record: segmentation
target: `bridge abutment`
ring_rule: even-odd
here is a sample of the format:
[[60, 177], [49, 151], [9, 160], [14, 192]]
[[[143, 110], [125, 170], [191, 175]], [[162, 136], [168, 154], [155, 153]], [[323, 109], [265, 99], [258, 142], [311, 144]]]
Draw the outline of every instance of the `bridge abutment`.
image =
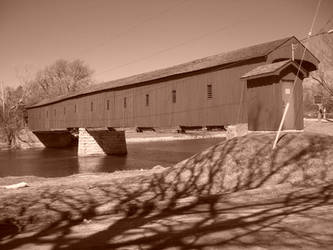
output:
[[45, 147], [52, 148], [60, 148], [72, 146], [75, 144], [76, 138], [67, 130], [52, 130], [50, 131], [33, 131], [33, 132], [39, 140]]
[[107, 155], [115, 154], [119, 155], [127, 154], [127, 149], [125, 137], [125, 131], [120, 131], [110, 130], [106, 128], [79, 128], [78, 153], [79, 156], [100, 155], [109, 154]]

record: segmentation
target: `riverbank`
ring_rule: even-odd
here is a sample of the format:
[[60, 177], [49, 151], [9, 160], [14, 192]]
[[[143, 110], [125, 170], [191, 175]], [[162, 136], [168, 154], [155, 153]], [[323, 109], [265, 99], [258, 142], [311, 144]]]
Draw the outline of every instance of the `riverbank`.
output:
[[188, 131], [185, 133], [178, 133], [174, 131], [166, 130], [158, 130], [154, 132], [152, 131], [146, 131], [142, 133], [138, 133], [134, 131], [130, 130], [126, 130], [128, 131], [125, 131], [126, 138], [126, 142], [128, 143], [149, 142], [166, 141], [189, 140], [201, 139], [218, 138], [225, 138], [226, 136], [226, 132], [224, 131], [214, 131], [198, 130]]
[[[208, 139], [211, 138], [226, 138], [226, 131], [220, 130], [214, 131], [200, 130], [196, 130], [188, 131], [185, 133], [179, 133], [174, 129], [156, 129], [156, 131], [145, 131], [141, 133], [136, 132], [134, 128], [124, 128], [125, 136], [127, 144], [128, 143], [153, 142], [173, 141], [184, 140]], [[13, 146], [14, 149], [24, 149], [43, 148], [44, 146], [32, 132], [28, 129], [25, 129], [20, 132], [19, 138], [17, 138], [15, 147]], [[6, 150], [10, 149], [5, 142], [0, 142], [0, 150]]]
[[[23, 128], [18, 134], [13, 142], [13, 145], [9, 146], [7, 142], [2, 140], [0, 142], [0, 150], [11, 150], [9, 149], [18, 150], [23, 149], [40, 148], [44, 147], [43, 145], [33, 133], [27, 128]], [[1, 133], [1, 138], [5, 138], [6, 137], [2, 134]]]
[[277, 249], [296, 249], [300, 245], [305, 249], [328, 249], [332, 244], [333, 221], [332, 212], [333, 148], [333, 137], [309, 133], [298, 133], [285, 135], [280, 141], [276, 151], [271, 150], [274, 134], [254, 134], [220, 143], [200, 153], [169, 168], [159, 168], [143, 171], [133, 171], [110, 174], [99, 174], [77, 175], [61, 178], [41, 180], [29, 183], [29, 187], [16, 190], [1, 189], [0, 202], [0, 216], [3, 227], [11, 228], [3, 238], [4, 249], [46, 249], [54, 248], [71, 249], [107, 248], [116, 249], [140, 249], [157, 249], [186, 247], [191, 248], [215, 249], [224, 246], [230, 249], [241, 249], [245, 247]]

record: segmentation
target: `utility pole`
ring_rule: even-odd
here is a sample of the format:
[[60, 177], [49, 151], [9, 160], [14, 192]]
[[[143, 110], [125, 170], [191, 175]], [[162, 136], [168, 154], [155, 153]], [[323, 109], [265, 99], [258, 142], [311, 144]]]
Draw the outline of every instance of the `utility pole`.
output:
[[291, 58], [292, 61], [295, 61], [295, 54], [296, 44], [291, 44], [292, 53]]
[[[305, 46], [303, 52], [298, 68], [297, 73], [296, 73], [294, 81], [292, 91], [291, 89], [291, 94], [288, 101], [283, 114], [278, 130], [278, 131], [273, 144], [273, 151], [276, 147], [277, 143], [279, 139], [280, 134], [283, 127], [284, 121], [289, 108], [290, 103], [290, 99], [293, 94], [294, 90], [298, 75], [299, 72], [303, 62], [306, 50], [306, 48]], [[319, 0], [312, 22], [310, 29], [310, 30], [306, 39], [303, 39], [300, 41], [307, 40], [311, 37], [312, 37], [312, 32], [314, 24], [315, 23], [322, 0]], [[292, 44], [292, 60], [296, 59], [295, 58], [294, 51], [295, 48]], [[330, 30], [325, 33], [331, 33], [332, 30]]]

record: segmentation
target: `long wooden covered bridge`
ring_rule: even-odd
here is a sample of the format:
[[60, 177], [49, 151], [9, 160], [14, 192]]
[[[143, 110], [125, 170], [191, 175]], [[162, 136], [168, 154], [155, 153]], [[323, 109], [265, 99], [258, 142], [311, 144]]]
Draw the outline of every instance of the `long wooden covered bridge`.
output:
[[70, 140], [64, 136], [69, 128], [80, 128], [79, 141], [79, 152], [85, 154], [90, 150], [83, 145], [89, 136], [93, 136], [107, 154], [126, 152], [124, 133], [118, 128], [133, 127], [164, 127], [187, 126], [223, 126], [240, 123], [248, 123], [249, 130], [277, 130], [282, 114], [285, 103], [290, 99], [290, 107], [285, 124], [285, 129], [303, 129], [302, 79], [307, 77], [309, 72], [317, 69], [319, 61], [308, 49], [305, 53], [294, 89], [293, 84], [305, 47], [295, 36], [286, 38], [257, 45], [200, 59], [168, 68], [154, 71], [92, 86], [80, 92], [74, 94], [48, 99], [28, 107], [28, 126], [46, 146], [55, 146], [64, 145]]

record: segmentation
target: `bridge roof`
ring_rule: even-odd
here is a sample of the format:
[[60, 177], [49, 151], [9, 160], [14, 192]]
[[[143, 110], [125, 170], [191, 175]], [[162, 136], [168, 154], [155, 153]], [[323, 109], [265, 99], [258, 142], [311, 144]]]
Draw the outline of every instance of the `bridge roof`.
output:
[[292, 65], [296, 68], [299, 68], [301, 74], [306, 75], [307, 75], [306, 70], [296, 62], [289, 59], [290, 60], [286, 60], [273, 63], [269, 64], [265, 64], [257, 67], [243, 75], [240, 79], [251, 79], [268, 76], [271, 75], [278, 75], [281, 71], [282, 70], [286, 68], [287, 66]]
[[226, 65], [260, 57], [266, 56], [286, 42], [294, 37], [285, 38], [260, 44], [227, 52], [222, 53], [181, 64], [166, 68], [153, 71], [132, 76], [99, 84], [92, 85], [76, 93], [60, 96], [53, 98], [46, 99], [36, 104], [32, 105], [26, 108], [33, 108], [46, 105], [81, 96], [112, 89], [160, 79], [172, 76], [193, 72], [218, 66]]

